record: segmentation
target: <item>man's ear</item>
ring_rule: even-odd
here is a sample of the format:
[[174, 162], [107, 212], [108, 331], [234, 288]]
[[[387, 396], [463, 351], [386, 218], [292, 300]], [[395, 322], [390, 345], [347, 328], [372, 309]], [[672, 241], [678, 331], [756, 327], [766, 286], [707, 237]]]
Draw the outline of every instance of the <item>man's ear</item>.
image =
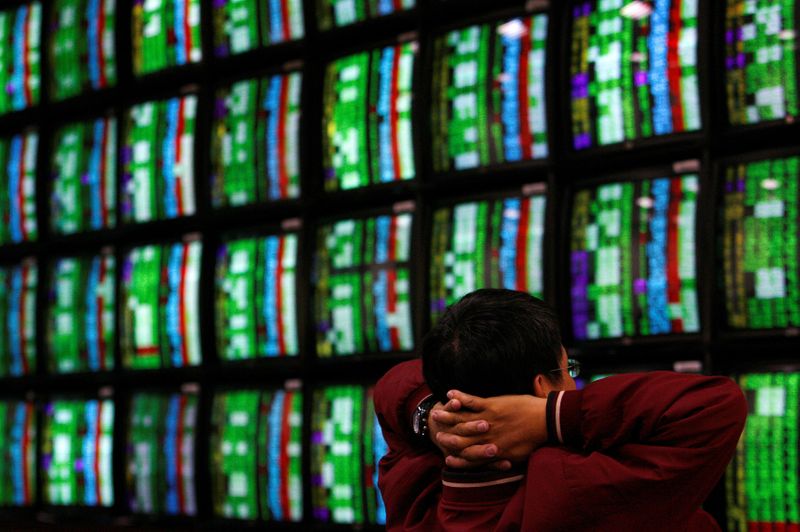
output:
[[552, 387], [546, 378], [541, 374], [537, 374], [533, 380], [533, 386], [534, 396], [541, 398], [546, 398], [548, 394]]

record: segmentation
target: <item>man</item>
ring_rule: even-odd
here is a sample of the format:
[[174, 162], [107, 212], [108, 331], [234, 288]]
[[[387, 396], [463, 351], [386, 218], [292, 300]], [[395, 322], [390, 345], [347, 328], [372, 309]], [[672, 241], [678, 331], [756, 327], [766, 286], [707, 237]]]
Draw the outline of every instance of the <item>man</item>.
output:
[[719, 530], [715, 522], [700, 506], [726, 469], [742, 431], [747, 409], [743, 394], [731, 379], [660, 372], [609, 377], [576, 392], [554, 313], [544, 303], [525, 293], [487, 289], [471, 293], [450, 308], [424, 340], [421, 359], [397, 365], [378, 382], [375, 394], [376, 409], [390, 452], [381, 460], [379, 485], [387, 508], [387, 528], [395, 530], [691, 530]]

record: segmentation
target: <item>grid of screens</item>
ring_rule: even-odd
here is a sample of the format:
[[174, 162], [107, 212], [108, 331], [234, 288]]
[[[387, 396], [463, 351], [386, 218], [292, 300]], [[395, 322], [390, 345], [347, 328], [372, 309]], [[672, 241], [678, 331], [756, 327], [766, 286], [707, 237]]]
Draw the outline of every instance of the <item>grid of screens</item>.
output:
[[115, 47], [116, 10], [114, 0], [56, 0], [53, 7], [52, 20], [49, 30], [50, 36], [51, 71], [50, 76], [51, 97], [56, 100], [62, 100], [89, 91], [115, 86], [117, 77]]
[[36, 180], [38, 135], [34, 130], [8, 137], [0, 138], [0, 245], [5, 244], [36, 240], [38, 235], [36, 200]]
[[300, 132], [302, 75], [299, 71], [257, 79], [244, 80], [219, 89], [216, 94], [212, 132], [212, 202], [215, 207], [236, 206], [259, 202], [298, 198], [300, 193]]
[[800, 179], [800, 157], [795, 156], [728, 165], [725, 169], [723, 203], [721, 211], [723, 267], [728, 327], [739, 329], [762, 329], [795, 327], [800, 326], [800, 254], [798, 247], [800, 189], [797, 184]]
[[51, 505], [106, 507], [113, 505], [114, 500], [112, 455], [113, 439], [114, 401], [106, 399], [59, 399], [46, 404], [42, 457], [42, 463], [45, 503]]
[[194, 160], [197, 105], [197, 95], [185, 95], [165, 100], [146, 102], [132, 107], [126, 117], [122, 155], [123, 172], [122, 179], [122, 217], [125, 222], [143, 222], [194, 214], [196, 206], [195, 199]]
[[17, 377], [34, 373], [36, 369], [36, 293], [38, 282], [38, 270], [35, 260], [30, 259], [14, 266], [0, 268], [0, 377], [10, 376]]
[[31, 2], [12, 9], [0, 10], [0, 114], [22, 110], [38, 104], [40, 100], [41, 68], [41, 59], [40, 44], [42, 20], [42, 7], [40, 2]]
[[56, 131], [52, 155], [51, 225], [55, 233], [66, 234], [113, 227], [116, 223], [117, 131], [117, 120], [112, 116], [105, 116], [91, 121], [68, 124]]
[[387, 449], [374, 409], [371, 388], [357, 385], [329, 386], [315, 391], [312, 422], [311, 462], [312, 474], [312, 506], [314, 519], [323, 522], [350, 524], [371, 524], [386, 525], [385, 508], [377, 484], [377, 464]]
[[325, 191], [331, 191], [351, 189], [376, 184], [413, 179], [416, 174], [414, 150], [412, 108], [415, 58], [418, 46], [416, 42], [408, 42], [343, 57], [329, 64], [326, 71], [323, 92], [323, 160]]
[[216, 516], [233, 519], [273, 521], [301, 521], [303, 512], [302, 465], [302, 393], [295, 391], [238, 390], [216, 393], [212, 413], [211, 456], [213, 507]]
[[[572, 130], [573, 148], [578, 150], [659, 136], [695, 131], [701, 129], [701, 118], [698, 81], [698, 0], [665, 0], [652, 3], [632, 2], [628, 5], [622, 0], [580, 0], [572, 4], [571, 54], [570, 65]], [[637, 8], [646, 12], [650, 14], [637, 13]]]
[[770, 0], [755, 2], [740, 0], [727, 0], [725, 24], [725, 75], [729, 120], [732, 125], [743, 125], [798, 116], [798, 98], [797, 43], [796, 34], [798, 19], [797, 6], [793, 1]]
[[750, 530], [795, 530], [800, 528], [800, 462], [797, 455], [800, 447], [798, 415], [800, 411], [800, 373], [762, 373], [742, 375], [737, 379], [748, 400], [749, 408], [746, 426], [726, 476], [728, 530], [744, 532]]
[[434, 45], [432, 100], [432, 125], [434, 170], [442, 172], [543, 158], [548, 155], [545, 89], [546, 48], [548, 18], [545, 13], [519, 18], [471, 26], [449, 32], [437, 38]]
[[121, 293], [122, 302], [121, 341], [123, 365], [131, 369], [151, 369], [200, 365], [202, 356], [200, 338], [199, 306], [200, 274], [202, 244], [198, 239], [180, 243], [136, 247], [128, 253], [123, 261]]
[[304, 38], [304, 17], [302, 0], [216, 0], [213, 5], [214, 35], [215, 39], [214, 46], [215, 55], [222, 56], [237, 54], [264, 47]]
[[695, 222], [700, 179], [695, 173], [632, 181], [622, 181], [579, 190], [574, 197], [571, 232], [571, 289], [573, 332], [577, 340], [699, 332], [700, 326], [697, 295], [696, 270]]
[[133, 70], [136, 75], [145, 75], [171, 68], [202, 61], [201, 22], [201, 0], [134, 0], [132, 15]]
[[130, 411], [127, 454], [128, 507], [135, 513], [177, 515], [195, 515], [197, 511], [194, 470], [198, 399], [195, 393], [142, 393], [133, 394]]
[[315, 313], [317, 336], [317, 354], [321, 357], [381, 352], [408, 351], [414, 349], [410, 300], [411, 286], [409, 265], [412, 223], [413, 216], [408, 213], [358, 219], [345, 219], [319, 227], [314, 277], [315, 295]]
[[35, 463], [36, 463], [37, 429], [35, 407], [33, 402], [13, 401], [0, 401], [0, 506], [30, 506], [34, 504], [37, 480]]
[[116, 262], [113, 253], [109, 250], [94, 256], [61, 258], [55, 261], [51, 273], [48, 298], [48, 369], [55, 373], [66, 373], [109, 370], [114, 368], [114, 349], [116, 334], [115, 308], [116, 284], [115, 280]]
[[468, 293], [481, 288], [504, 288], [529, 292], [539, 298], [543, 297], [543, 248], [545, 219], [546, 195], [543, 189], [536, 194], [465, 202], [437, 209], [434, 213], [430, 274], [430, 306], [432, 322], [438, 321], [446, 308]]
[[416, 0], [315, 0], [318, 27], [323, 31], [364, 21], [369, 19], [393, 14], [403, 10], [411, 9], [416, 6]]
[[273, 235], [228, 240], [221, 245], [217, 253], [216, 294], [216, 325], [219, 356], [225, 360], [240, 360], [267, 357], [294, 356], [298, 354], [297, 264], [298, 256], [298, 235], [294, 233]]

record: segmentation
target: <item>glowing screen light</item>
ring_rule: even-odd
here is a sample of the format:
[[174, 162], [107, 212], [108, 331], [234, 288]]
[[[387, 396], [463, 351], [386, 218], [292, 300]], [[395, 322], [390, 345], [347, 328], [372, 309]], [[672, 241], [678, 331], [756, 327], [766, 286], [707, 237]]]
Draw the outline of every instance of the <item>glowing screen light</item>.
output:
[[133, 71], [138, 76], [149, 74], [171, 68], [200, 62], [202, 58], [201, 27], [201, 0], [134, 0], [132, 20], [133, 58]]
[[414, 348], [411, 314], [410, 260], [412, 215], [407, 213], [362, 219], [345, 219], [319, 228], [315, 264], [315, 317], [317, 328], [317, 354], [321, 357], [381, 352], [409, 351]]
[[196, 515], [197, 509], [194, 469], [198, 396], [194, 393], [142, 393], [134, 393], [131, 403], [127, 450], [127, 469], [128, 505], [133, 513], [157, 515]]
[[481, 288], [504, 288], [528, 292], [537, 297], [544, 297], [543, 254], [546, 196], [544, 190], [532, 196], [514, 196], [502, 199], [465, 202], [437, 209], [434, 214], [430, 277], [432, 323], [438, 321], [446, 308], [468, 293]]
[[202, 244], [198, 239], [184, 242], [164, 245], [149, 245], [132, 249], [124, 259], [122, 274], [122, 300], [121, 345], [124, 367], [132, 369], [144, 369], [193, 366], [200, 364], [202, 356], [200, 338], [199, 307], [200, 273]]
[[728, 326], [738, 329], [768, 329], [800, 326], [800, 267], [797, 243], [800, 220], [798, 209], [800, 194], [797, 183], [800, 176], [800, 156], [777, 159], [769, 159], [726, 166], [721, 217], [722, 221], [722, 249]]
[[728, 529], [737, 531], [756, 530], [794, 530], [800, 527], [800, 462], [798, 458], [798, 449], [800, 445], [798, 416], [800, 400], [800, 373], [759, 373], [742, 375], [737, 379], [748, 400], [749, 410], [746, 425], [733, 459], [725, 476]]
[[228, 240], [219, 247], [217, 254], [216, 297], [216, 320], [218, 344], [218, 351], [224, 360], [239, 360], [265, 357], [294, 356], [298, 354], [297, 293], [298, 234], [289, 234]]
[[312, 419], [311, 461], [312, 475], [312, 504], [314, 520], [328, 523], [347, 524], [369, 524], [386, 525], [385, 507], [377, 483], [377, 464], [387, 450], [374, 410], [371, 388], [357, 385], [328, 386], [315, 392]]
[[42, 468], [44, 483], [44, 499], [46, 504], [75, 506], [110, 507], [114, 502], [113, 475], [113, 446], [114, 404], [112, 400], [81, 399], [58, 399], [46, 405], [45, 412], [45, 422], [42, 455]]
[[371, 19], [396, 13], [405, 10], [414, 8], [417, 0], [315, 0], [318, 25], [320, 29], [324, 31], [337, 27], [341, 27]]
[[31, 2], [12, 9], [0, 10], [0, 114], [23, 110], [38, 104], [41, 96], [41, 54], [40, 47], [42, 16], [42, 7], [40, 2]]
[[213, 511], [216, 516], [230, 519], [297, 522], [303, 519], [302, 437], [303, 399], [301, 392], [284, 390], [235, 390], [216, 394], [212, 410], [211, 435], [211, 470]]
[[75, 96], [85, 92], [107, 88], [115, 85], [117, 80], [115, 45], [116, 13], [114, 0], [55, 0], [49, 32], [50, 36], [50, 54], [51, 62], [50, 77], [51, 97], [56, 100], [61, 100]]
[[327, 66], [323, 90], [324, 107], [323, 116], [323, 159], [325, 191], [345, 190], [376, 184], [413, 179], [416, 175], [412, 125], [412, 113], [414, 64], [418, 46], [417, 42], [409, 42], [340, 58]]
[[122, 215], [125, 222], [142, 222], [194, 214], [196, 207], [195, 201], [194, 158], [197, 100], [197, 95], [186, 95], [159, 101], [152, 101], [137, 105], [131, 108], [126, 118], [122, 156], [123, 171], [122, 180]]
[[0, 377], [17, 377], [36, 373], [36, 336], [37, 332], [36, 319], [37, 310], [36, 293], [38, 282], [38, 270], [35, 259], [28, 259], [21, 263], [10, 267], [0, 268]]
[[698, 83], [698, 0], [657, 0], [651, 4], [651, 14], [630, 9], [624, 12], [627, 2], [623, 0], [579, 0], [572, 5], [571, 52], [570, 65], [572, 129], [573, 148], [578, 150], [697, 130], [702, 127]]
[[571, 233], [571, 284], [573, 336], [580, 340], [699, 332], [700, 328], [697, 294], [695, 223], [700, 178], [695, 173], [635, 181], [619, 182], [579, 190], [574, 198]]
[[55, 261], [51, 274], [48, 296], [48, 367], [51, 372], [65, 373], [113, 370], [116, 333], [115, 308], [116, 284], [115, 280], [116, 262], [113, 253], [109, 250], [94, 256], [61, 258]]
[[225, 56], [237, 54], [264, 47], [304, 38], [304, 17], [302, 0], [216, 0], [213, 4], [214, 36], [215, 36], [214, 48], [216, 56]]
[[794, 1], [764, 0], [757, 2], [749, 2], [742, 0], [728, 0], [725, 14], [725, 72], [729, 120], [732, 125], [743, 125], [798, 116], [797, 28], [798, 16], [797, 7]]
[[38, 235], [36, 200], [36, 182], [38, 135], [34, 130], [29, 132], [15, 135], [11, 137], [0, 138], [0, 244], [17, 243], [36, 240]]
[[214, 207], [237, 206], [259, 202], [298, 198], [300, 193], [300, 131], [302, 74], [298, 72], [241, 81], [220, 89], [216, 92], [211, 154], [212, 164], [212, 202]]
[[36, 465], [37, 430], [35, 406], [32, 402], [14, 401], [0, 401], [0, 506], [30, 506], [34, 505], [37, 482]]
[[90, 121], [69, 124], [56, 131], [52, 161], [51, 226], [57, 234], [66, 234], [114, 227], [116, 223], [117, 131], [117, 121], [112, 115]]
[[545, 78], [548, 17], [544, 13], [531, 16], [472, 26], [452, 31], [437, 38], [434, 45], [434, 57], [432, 94], [433, 108], [432, 113], [434, 168], [438, 173], [548, 157], [548, 138], [546, 116]]

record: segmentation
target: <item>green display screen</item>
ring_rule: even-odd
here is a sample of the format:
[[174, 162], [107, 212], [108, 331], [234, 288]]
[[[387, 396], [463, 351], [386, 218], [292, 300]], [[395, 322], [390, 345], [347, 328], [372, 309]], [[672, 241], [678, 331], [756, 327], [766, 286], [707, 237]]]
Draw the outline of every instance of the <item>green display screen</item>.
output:
[[38, 269], [35, 259], [28, 259], [23, 262], [9, 267], [0, 267], [0, 377], [18, 377], [35, 373], [36, 369], [37, 302], [36, 295], [38, 280]]
[[768, 159], [726, 166], [722, 193], [721, 226], [721, 242], [728, 327], [738, 329], [774, 329], [800, 326], [800, 269], [798, 243], [800, 224], [799, 200], [800, 157]]
[[36, 240], [38, 236], [36, 197], [37, 150], [39, 137], [36, 131], [29, 131], [0, 139], [0, 244], [17, 243]]
[[139, 76], [149, 74], [171, 68], [199, 62], [202, 60], [201, 23], [201, 0], [133, 0], [132, 19], [133, 61], [133, 72]]
[[66, 373], [113, 370], [116, 335], [115, 309], [116, 293], [116, 262], [112, 251], [106, 251], [94, 256], [61, 258], [55, 261], [51, 273], [48, 297], [48, 369], [55, 373]]
[[303, 0], [216, 0], [213, 4], [214, 36], [214, 53], [218, 56], [225, 56], [237, 54], [264, 47], [304, 38], [304, 23]]
[[322, 30], [327, 30], [337, 27], [346, 26], [374, 18], [393, 14], [398, 12], [416, 7], [416, 0], [315, 0], [318, 26]]
[[40, 2], [30, 2], [11, 9], [0, 9], [0, 115], [29, 108], [39, 104], [41, 96], [41, 53], [40, 46], [42, 26], [42, 6]]
[[238, 206], [260, 202], [299, 198], [300, 192], [300, 134], [302, 74], [298, 72], [240, 81], [220, 89], [216, 92], [211, 152], [212, 164], [212, 200], [214, 207]]
[[382, 352], [411, 351], [414, 346], [411, 313], [411, 285], [410, 266], [412, 215], [406, 213], [362, 219], [346, 219], [323, 225], [318, 230], [317, 250], [313, 284], [316, 288], [314, 298], [318, 356], [325, 357]]
[[117, 130], [117, 121], [112, 115], [89, 121], [69, 124], [57, 130], [54, 141], [52, 161], [51, 226], [55, 233], [66, 234], [109, 228], [116, 226]]
[[14, 401], [0, 401], [0, 506], [32, 506], [36, 499], [37, 474], [36, 461], [37, 437], [36, 408], [32, 402]]
[[116, 2], [112, 0], [55, 0], [52, 13], [52, 18], [49, 30], [51, 67], [50, 76], [51, 97], [56, 100], [63, 100], [89, 91], [103, 89], [116, 85], [117, 71], [115, 48], [116, 16]]
[[113, 473], [114, 405], [113, 400], [80, 399], [58, 399], [45, 406], [45, 419], [42, 455], [42, 469], [44, 484], [44, 503], [51, 505], [109, 507], [114, 504]]
[[800, 461], [797, 454], [800, 447], [798, 415], [800, 411], [800, 373], [757, 373], [739, 376], [738, 381], [748, 400], [749, 410], [746, 425], [725, 478], [727, 501], [728, 530], [742, 532], [757, 530], [797, 530], [800, 526]]
[[303, 513], [302, 429], [303, 396], [300, 392], [284, 390], [232, 390], [216, 394], [213, 405], [211, 431], [211, 469], [213, 510], [215, 515], [231, 519], [273, 521], [301, 521]]
[[323, 89], [323, 159], [325, 190], [332, 191], [352, 189], [377, 184], [413, 179], [416, 175], [414, 148], [412, 107], [413, 101], [414, 64], [418, 46], [415, 41], [345, 56], [329, 64], [326, 71]]

